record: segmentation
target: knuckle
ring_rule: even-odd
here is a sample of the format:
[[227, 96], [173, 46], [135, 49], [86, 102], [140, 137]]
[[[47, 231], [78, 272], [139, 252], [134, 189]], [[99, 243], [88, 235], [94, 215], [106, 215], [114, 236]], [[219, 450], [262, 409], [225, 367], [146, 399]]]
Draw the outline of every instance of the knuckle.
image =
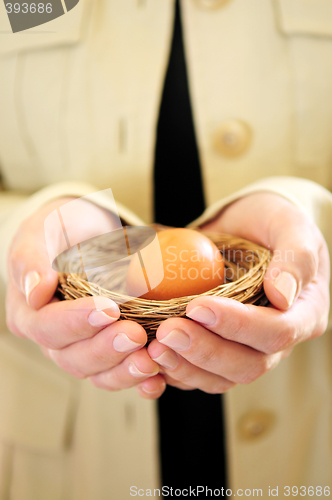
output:
[[186, 371], [182, 370], [181, 372], [172, 374], [172, 379], [185, 385], [191, 387], [193, 386], [193, 380], [192, 374]]
[[288, 348], [293, 345], [296, 341], [298, 335], [295, 326], [291, 324], [287, 324], [283, 329], [277, 336], [276, 341], [271, 344], [266, 351], [267, 354], [273, 354]]
[[93, 342], [91, 342], [90, 351], [90, 355], [93, 360], [98, 364], [104, 365], [109, 364], [110, 364], [110, 358], [109, 351], [101, 346], [102, 345], [97, 345]]
[[59, 350], [67, 346], [61, 341], [61, 336], [57, 336], [56, 334], [49, 331], [49, 323], [44, 321], [34, 320], [32, 321], [28, 321], [25, 326], [25, 331], [28, 337], [33, 341], [39, 345], [47, 348], [53, 350]]
[[29, 328], [29, 330], [27, 333], [29, 338], [30, 338], [36, 343], [41, 346], [43, 346], [49, 349], [57, 349], [60, 347], [55, 339], [44, 334], [44, 332], [36, 329]]
[[214, 364], [215, 356], [215, 351], [210, 347], [209, 349], [206, 345], [204, 349], [198, 350], [195, 354], [195, 359], [193, 362], [199, 366], [209, 366]]
[[256, 361], [251, 369], [243, 373], [240, 378], [239, 383], [247, 385], [253, 382], [275, 367], [276, 363], [276, 359], [272, 356], [262, 355]]
[[240, 338], [240, 339], [246, 336], [248, 332], [248, 326], [250, 323], [250, 319], [248, 318], [248, 314], [250, 317], [250, 310], [246, 311], [246, 315], [239, 315], [235, 320], [234, 325], [232, 325], [230, 329], [232, 333], [226, 336], [230, 340], [231, 340], [235, 339]]
[[127, 377], [124, 377], [123, 373], [119, 370], [115, 369], [112, 369], [107, 372], [104, 373], [102, 379], [103, 377], [104, 388], [105, 388], [110, 391], [114, 391], [121, 390], [119, 389], [127, 386], [128, 387], [132, 387], [130, 386], [135, 385], [139, 382], [137, 380], [129, 382], [127, 382]]
[[77, 314], [69, 312], [67, 315], [66, 320], [66, 330], [67, 330], [69, 334], [75, 335], [75, 337], [78, 341], [86, 339], [88, 337], [87, 332], [86, 320], [84, 316], [78, 316]]

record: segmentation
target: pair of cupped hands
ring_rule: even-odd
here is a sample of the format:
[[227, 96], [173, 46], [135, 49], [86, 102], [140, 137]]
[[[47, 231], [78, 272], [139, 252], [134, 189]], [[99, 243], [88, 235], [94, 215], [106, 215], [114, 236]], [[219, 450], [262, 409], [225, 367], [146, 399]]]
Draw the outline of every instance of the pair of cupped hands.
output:
[[[54, 296], [58, 283], [58, 273], [52, 269], [47, 251], [44, 230], [44, 221], [48, 214], [73, 198], [60, 198], [45, 205], [22, 223], [12, 242], [8, 257], [8, 283], [6, 305], [8, 327], [14, 334], [39, 344], [44, 354], [65, 371], [78, 378], [89, 378], [96, 387], [112, 391], [135, 387], [142, 398], [158, 399], [165, 390], [167, 384], [184, 390], [199, 389], [208, 393], [223, 393], [237, 384], [249, 384], [272, 369], [284, 358], [289, 355], [296, 344], [312, 339], [322, 334], [326, 329], [329, 307], [329, 255], [323, 236], [310, 218], [291, 202], [276, 194], [262, 192], [248, 195], [230, 204], [212, 221], [204, 225], [202, 229], [233, 234], [255, 242], [274, 252], [264, 279], [264, 290], [270, 302], [270, 307], [245, 305], [231, 299], [218, 297], [199, 297], [192, 300], [186, 308], [186, 318], [170, 318], [162, 322], [157, 331], [156, 338], [146, 348], [147, 336], [144, 328], [134, 321], [119, 320], [119, 307], [111, 300], [104, 297], [88, 297], [70, 301], [60, 301]], [[88, 201], [79, 206], [86, 225], [80, 241], [89, 239], [89, 231], [99, 229], [101, 235], [112, 223], [112, 214]], [[74, 222], [71, 231], [79, 231]]]

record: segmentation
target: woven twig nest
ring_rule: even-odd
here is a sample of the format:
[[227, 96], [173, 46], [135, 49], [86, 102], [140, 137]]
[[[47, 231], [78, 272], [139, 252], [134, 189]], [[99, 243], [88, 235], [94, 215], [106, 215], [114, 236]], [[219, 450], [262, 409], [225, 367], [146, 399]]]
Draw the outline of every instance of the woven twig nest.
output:
[[[161, 322], [170, 317], [185, 317], [186, 307], [190, 301], [199, 295], [193, 295], [161, 301], [149, 300], [131, 297], [126, 294], [126, 263], [120, 259], [112, 269], [112, 273], [108, 273], [107, 266], [109, 258], [110, 240], [106, 237], [99, 237], [97, 242], [92, 240], [84, 247], [84, 265], [94, 269], [93, 263], [99, 262], [94, 271], [90, 271], [88, 280], [86, 274], [79, 272], [82, 268], [82, 257], [81, 252], [77, 250], [77, 246], [65, 252], [58, 259], [57, 268], [64, 272], [59, 272], [58, 296], [62, 299], [69, 300], [90, 296], [104, 296], [110, 298], [118, 304], [120, 309], [120, 319], [136, 321], [143, 326], [147, 333], [150, 342], [155, 336], [156, 330]], [[225, 283], [202, 294], [199, 296], [214, 296], [231, 298], [243, 303], [265, 306], [268, 302], [264, 293], [263, 284], [264, 275], [271, 258], [270, 251], [254, 243], [231, 235], [202, 232], [215, 243], [222, 255], [225, 265]], [[152, 227], [158, 231], [166, 229], [165, 226], [156, 225]], [[113, 254], [116, 243], [113, 238], [112, 243]]]

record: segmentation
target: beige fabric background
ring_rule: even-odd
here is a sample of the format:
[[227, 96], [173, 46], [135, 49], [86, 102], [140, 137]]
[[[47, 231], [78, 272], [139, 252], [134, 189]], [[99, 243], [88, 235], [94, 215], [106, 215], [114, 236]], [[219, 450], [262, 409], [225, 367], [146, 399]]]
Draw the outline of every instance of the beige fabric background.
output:
[[[111, 187], [123, 218], [133, 224], [152, 221], [152, 171], [156, 121], [171, 40], [174, 1], [170, 0], [81, 0], [78, 7], [46, 26], [53, 33], [11, 35], [4, 9], [0, 6], [0, 159], [3, 187], [0, 197], [0, 266], [4, 304], [7, 249], [22, 220], [52, 198], [67, 195], [81, 195]], [[332, 186], [332, 65], [331, 0], [231, 0], [227, 1], [181, 0], [191, 96], [208, 209], [194, 226], [215, 215], [225, 204], [249, 192], [263, 189], [279, 193], [309, 212], [324, 233], [331, 251]], [[153, 489], [159, 485], [155, 402], [140, 400], [134, 390], [110, 394], [96, 389], [87, 381], [76, 381], [41, 356], [38, 347], [14, 337], [6, 330], [3, 310], [0, 346], [0, 500], [123, 500], [130, 497], [129, 486]], [[226, 395], [230, 487], [243, 489], [294, 486], [331, 485], [331, 328], [322, 338], [301, 345], [279, 367], [249, 386], [239, 386]], [[242, 155], [233, 157], [222, 155], [215, 146], [216, 135], [230, 119], [246, 125], [252, 136]], [[245, 432], [259, 425], [266, 429], [259, 434]]]

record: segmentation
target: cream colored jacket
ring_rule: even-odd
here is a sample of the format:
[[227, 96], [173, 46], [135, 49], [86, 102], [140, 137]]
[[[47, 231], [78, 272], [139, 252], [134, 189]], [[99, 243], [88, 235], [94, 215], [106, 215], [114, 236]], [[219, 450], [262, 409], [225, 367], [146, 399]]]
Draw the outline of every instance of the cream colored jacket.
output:
[[[89, 381], [77, 381], [42, 356], [37, 346], [12, 336], [5, 328], [4, 304], [8, 245], [22, 220], [52, 198], [67, 195], [81, 195], [111, 187], [123, 218], [133, 224], [152, 222], [152, 173], [156, 122], [171, 41], [174, 3], [170, 0], [83, 0], [65, 15], [45, 25], [13, 35], [2, 3], [0, 7], [0, 159], [3, 190], [0, 195], [0, 267], [2, 278], [2, 333], [0, 337], [0, 500], [124, 500], [131, 497], [130, 486], [152, 490], [159, 486], [159, 469], [156, 403], [138, 398], [134, 389], [111, 394], [93, 387]], [[193, 226], [208, 220], [229, 202], [251, 191], [270, 190], [290, 199], [314, 218], [324, 235], [332, 253], [332, 111], [332, 0], [181, 0], [190, 88], [208, 210]], [[301, 344], [277, 368], [248, 386], [238, 386], [225, 395], [229, 483], [236, 497], [239, 489], [261, 488], [265, 499], [269, 488], [279, 488], [279, 497], [288, 491], [284, 487], [331, 486], [331, 416], [332, 322], [322, 338]]]

